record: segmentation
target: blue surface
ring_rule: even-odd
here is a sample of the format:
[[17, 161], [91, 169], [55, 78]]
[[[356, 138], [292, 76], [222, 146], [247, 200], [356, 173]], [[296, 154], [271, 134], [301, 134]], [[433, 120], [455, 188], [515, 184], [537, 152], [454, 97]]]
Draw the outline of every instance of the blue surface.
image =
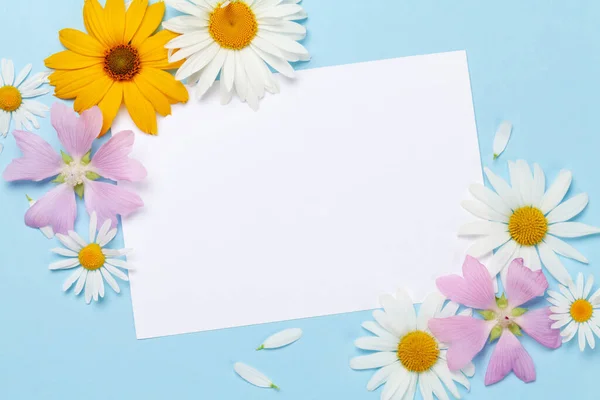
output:
[[[23, 225], [23, 214], [27, 208], [24, 193], [38, 199], [50, 186], [27, 184], [11, 185], [1, 182], [0, 195], [0, 399], [206, 399], [357, 400], [378, 399], [380, 394], [367, 392], [365, 386], [372, 372], [350, 371], [347, 361], [359, 352], [353, 348], [353, 339], [364, 334], [359, 324], [371, 316], [366, 312], [141, 341], [135, 339], [129, 288], [125, 283], [120, 296], [110, 292], [102, 303], [86, 306], [82, 298], [59, 290], [68, 273], [50, 272], [46, 266], [53, 260], [48, 250], [57, 244]], [[483, 163], [506, 177], [506, 160], [520, 158], [539, 162], [552, 179], [561, 167], [574, 171], [573, 193], [588, 191], [592, 201], [580, 219], [600, 227], [600, 187], [597, 183], [599, 135], [597, 116], [600, 109], [600, 3], [596, 0], [549, 1], [545, 0], [453, 0], [304, 0], [309, 35], [305, 43], [314, 58], [301, 69], [418, 54], [467, 49]], [[597, 377], [600, 372], [600, 353], [580, 353], [573, 342], [552, 353], [528, 338], [523, 341], [533, 357], [538, 371], [537, 383], [523, 384], [513, 376], [487, 389], [483, 385], [483, 375], [491, 349], [476, 359], [477, 369], [468, 398], [484, 400], [515, 398], [596, 400]], [[66, 27], [82, 28], [82, 0], [0, 0], [0, 56], [14, 59], [17, 69], [32, 61], [36, 72], [43, 69], [43, 58], [61, 49], [57, 30]], [[256, 352], [252, 349], [271, 333], [290, 326], [303, 328], [304, 339], [290, 347], [275, 352]], [[276, 392], [254, 388], [234, 376], [232, 364], [243, 360], [268, 374], [283, 390]], [[492, 162], [491, 144], [495, 128], [503, 118], [514, 122], [515, 130], [507, 151], [498, 161]], [[590, 266], [565, 261], [570, 272], [593, 272], [600, 264], [600, 246], [595, 238], [577, 240], [575, 244], [591, 261]], [[19, 154], [11, 136], [0, 159], [0, 171]], [[46, 118], [39, 133], [57, 146], [56, 137]], [[78, 228], [86, 233], [87, 217], [79, 219]], [[50, 105], [54, 98], [46, 95], [42, 101]]]

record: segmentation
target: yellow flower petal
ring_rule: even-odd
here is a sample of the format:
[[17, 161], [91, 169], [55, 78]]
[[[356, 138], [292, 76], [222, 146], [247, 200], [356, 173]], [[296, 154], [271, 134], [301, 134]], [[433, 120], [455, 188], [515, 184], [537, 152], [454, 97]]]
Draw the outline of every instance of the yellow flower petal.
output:
[[112, 86], [114, 82], [107, 76], [102, 76], [102, 77], [92, 82], [83, 88], [78, 94], [73, 106], [74, 110], [80, 113], [98, 104], [109, 90]]
[[59, 31], [59, 39], [65, 47], [79, 54], [94, 57], [103, 57], [105, 49], [103, 45], [95, 38], [78, 30], [66, 28]]
[[106, 0], [106, 4], [104, 9], [105, 19], [106, 17], [107, 30], [110, 36], [112, 45], [124, 44], [123, 40], [125, 29], [125, 4], [124, 0]]
[[163, 117], [171, 114], [171, 106], [169, 100], [165, 95], [146, 80], [142, 75], [137, 75], [134, 81], [140, 91], [145, 98], [149, 100], [156, 111]]
[[163, 18], [165, 11], [165, 5], [162, 1], [157, 3], [150, 5], [147, 9], [141, 24], [131, 41], [131, 44], [137, 47], [146, 39], [156, 31], [160, 24]]
[[101, 132], [99, 136], [103, 136], [108, 130], [111, 126], [114, 119], [117, 114], [122, 103], [123, 97], [123, 83], [115, 82], [98, 105], [101, 110], [103, 114], [103, 126]]
[[95, 81], [104, 77], [105, 75], [101, 65], [96, 65], [91, 67], [76, 70], [56, 71], [50, 75], [49, 79], [51, 85], [55, 86], [55, 96], [56, 96], [62, 99], [69, 99], [73, 98], [88, 85]]
[[67, 50], [54, 54], [53, 55], [45, 59], [45, 63], [46, 67], [54, 69], [79, 69], [99, 64], [103, 62], [103, 58], [92, 57], [81, 55], [69, 50]]
[[176, 102], [180, 102], [184, 103], [188, 101], [189, 95], [185, 86], [174, 78], [170, 73], [157, 69], [144, 67], [140, 74], [145, 79], [152, 85], [168, 97]]
[[156, 111], [152, 105], [142, 94], [134, 82], [128, 82], [123, 84], [124, 92], [124, 101], [128, 111], [133, 121], [142, 131], [153, 135], [157, 135], [157, 130]]
[[167, 60], [168, 52], [164, 45], [171, 40], [179, 35], [179, 34], [166, 30], [162, 30], [143, 41], [139, 47], [138, 51], [142, 62], [151, 61]]
[[83, 11], [84, 22], [87, 32], [89, 33], [105, 46], [109, 46], [111, 41], [110, 36], [105, 25], [104, 11], [98, 1], [99, 0], [85, 0]]
[[130, 5], [126, 12], [126, 17], [124, 39], [124, 43], [129, 43], [138, 29], [142, 21], [147, 9], [148, 4], [148, 0], [133, 0]]

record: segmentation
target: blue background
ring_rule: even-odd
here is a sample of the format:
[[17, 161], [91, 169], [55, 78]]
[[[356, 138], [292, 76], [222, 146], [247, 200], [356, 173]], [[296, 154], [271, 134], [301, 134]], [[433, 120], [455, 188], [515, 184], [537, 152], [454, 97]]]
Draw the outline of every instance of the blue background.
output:
[[[135, 339], [129, 288], [125, 283], [119, 296], [110, 291], [101, 303], [87, 306], [82, 298], [60, 291], [67, 272], [50, 272], [47, 266], [53, 259], [48, 250], [58, 244], [22, 224], [27, 205], [25, 192], [38, 199], [50, 185], [20, 184], [11, 186], [0, 182], [0, 399], [272, 399], [291, 400], [332, 399], [357, 400], [378, 399], [380, 394], [367, 392], [365, 386], [372, 372], [355, 372], [348, 367], [348, 359], [358, 354], [352, 340], [364, 334], [359, 324], [371, 316], [366, 312], [141, 341]], [[562, 167], [575, 172], [571, 193], [588, 192], [592, 202], [578, 219], [600, 227], [600, 186], [597, 182], [600, 93], [600, 3], [596, 0], [453, 0], [304, 0], [309, 34], [304, 42], [314, 58], [301, 69], [412, 55], [467, 49], [483, 164], [506, 177], [506, 160], [520, 158], [540, 163], [551, 180]], [[538, 382], [525, 385], [512, 376], [487, 389], [482, 385], [490, 349], [476, 359], [477, 370], [468, 399], [526, 398], [531, 399], [596, 399], [597, 377], [600, 372], [600, 353], [580, 353], [574, 341], [551, 353], [526, 337], [523, 342], [537, 364]], [[0, 56], [13, 59], [18, 70], [31, 61], [35, 72], [44, 69], [43, 59], [61, 49], [57, 32], [64, 27], [82, 28], [82, 0], [0, 0]], [[254, 388], [236, 377], [231, 366], [241, 360], [267, 373], [283, 390], [278, 392]], [[254, 347], [270, 334], [287, 327], [300, 327], [306, 332], [301, 341], [285, 349], [269, 352], [255, 352]], [[593, 272], [600, 264], [600, 247], [596, 238], [585, 238], [574, 243], [591, 261], [590, 266], [564, 261], [571, 272]], [[513, 121], [515, 128], [507, 151], [498, 161], [492, 161], [493, 131], [504, 118]], [[0, 171], [19, 153], [10, 135], [0, 159]], [[57, 147], [56, 135], [45, 118], [38, 133]], [[78, 230], [87, 232], [87, 216], [80, 212]], [[54, 100], [49, 94], [40, 100], [50, 105]], [[119, 235], [114, 246], [123, 245]]]

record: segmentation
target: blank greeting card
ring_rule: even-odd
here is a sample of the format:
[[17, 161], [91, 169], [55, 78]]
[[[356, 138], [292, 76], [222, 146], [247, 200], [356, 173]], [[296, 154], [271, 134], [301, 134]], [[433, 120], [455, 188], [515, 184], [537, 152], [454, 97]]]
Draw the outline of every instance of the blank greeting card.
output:
[[[126, 245], [136, 250], [129, 259], [137, 268], [130, 276], [137, 338], [146, 338], [378, 308], [378, 294], [393, 292], [398, 285], [409, 288], [417, 301], [434, 288], [436, 276], [459, 270], [468, 244], [455, 237], [459, 226], [470, 219], [459, 205], [470, 184], [482, 179], [466, 52], [454, 52], [300, 71], [294, 83], [279, 77], [281, 94], [263, 99], [258, 113], [239, 103], [221, 107], [217, 87], [199, 102], [192, 91], [189, 104], [174, 107], [173, 115], [159, 121], [160, 138], [137, 134], [133, 156], [145, 165], [152, 179], [135, 186], [146, 204], [142, 211], [122, 221]], [[137, 128], [122, 114], [113, 125], [113, 132]]]

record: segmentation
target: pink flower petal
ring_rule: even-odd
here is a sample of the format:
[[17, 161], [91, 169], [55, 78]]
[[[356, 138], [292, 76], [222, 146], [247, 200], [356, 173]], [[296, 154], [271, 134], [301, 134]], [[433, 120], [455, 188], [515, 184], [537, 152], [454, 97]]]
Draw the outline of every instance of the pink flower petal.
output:
[[528, 335], [541, 344], [551, 349], [555, 349], [561, 346], [561, 342], [560, 329], [550, 329], [553, 322], [549, 317], [552, 314], [549, 307], [545, 307], [530, 311], [514, 319], [514, 320]]
[[110, 219], [116, 228], [117, 222], [116, 215], [126, 216], [143, 206], [143, 202], [138, 195], [113, 184], [84, 179], [84, 197], [86, 208], [90, 214], [95, 211], [97, 215], [98, 221], [104, 221]]
[[536, 374], [535, 367], [531, 357], [523, 347], [515, 335], [505, 329], [502, 334], [493, 352], [486, 372], [485, 381], [486, 386], [496, 383], [501, 380], [513, 371], [518, 378], [527, 383], [536, 380]]
[[464, 278], [457, 275], [451, 275], [438, 278], [436, 282], [437, 286], [441, 293], [454, 302], [462, 304], [468, 307], [479, 309], [490, 309], [495, 307], [495, 294], [492, 279], [486, 267], [473, 257], [467, 256], [463, 265], [463, 274]]
[[508, 268], [505, 290], [510, 306], [517, 307], [536, 297], [543, 295], [548, 287], [548, 283], [542, 271], [542, 270], [533, 271], [524, 266], [522, 257], [513, 261]]
[[128, 157], [132, 149], [135, 137], [133, 131], [124, 131], [116, 134], [107, 142], [101, 146], [92, 158], [91, 167], [100, 175], [111, 180], [139, 181], [146, 177], [146, 170], [140, 162]]
[[91, 149], [92, 143], [100, 133], [102, 127], [103, 119], [101, 110], [96, 105], [87, 111], [82, 112], [80, 116], [72, 109], [61, 103], [57, 102], [51, 106], [51, 122], [57, 133], [59, 139], [69, 155], [73, 157], [80, 158]]
[[34, 228], [39, 228], [51, 226], [55, 233], [66, 234], [74, 228], [74, 223], [77, 212], [75, 196], [73, 188], [66, 184], [60, 184], [42, 197], [32, 206], [28, 210], [25, 215], [25, 222], [27, 226]]
[[449, 345], [447, 356], [448, 365], [451, 371], [457, 371], [467, 366], [472, 360], [482, 349], [486, 343], [495, 322], [486, 321], [468, 316], [454, 316], [446, 318], [432, 318], [429, 322], [428, 326], [435, 337], [441, 342]]
[[40, 181], [56, 175], [60, 172], [63, 165], [61, 158], [55, 150], [44, 140], [39, 136], [29, 132], [16, 130], [13, 134], [16, 140], [16, 144], [23, 153], [23, 157], [13, 160], [4, 171], [4, 179], [8, 181], [29, 180], [36, 181]]

